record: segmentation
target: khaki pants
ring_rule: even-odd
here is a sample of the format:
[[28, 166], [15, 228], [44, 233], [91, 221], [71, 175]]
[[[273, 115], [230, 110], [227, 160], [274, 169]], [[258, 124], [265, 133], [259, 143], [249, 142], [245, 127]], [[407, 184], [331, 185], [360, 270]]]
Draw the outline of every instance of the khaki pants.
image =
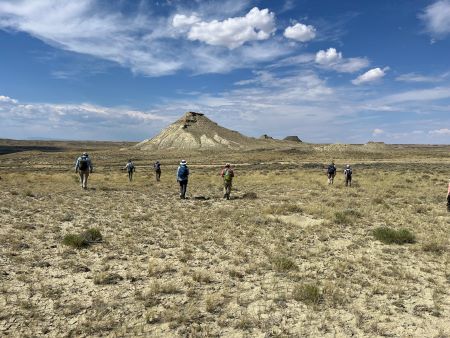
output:
[[83, 189], [87, 189], [87, 183], [89, 175], [89, 170], [80, 171], [82, 170], [79, 171], [80, 181], [81, 186]]
[[227, 182], [225, 180], [224, 185], [224, 198], [229, 199], [230, 199], [230, 195], [232, 186], [232, 182], [231, 181]]

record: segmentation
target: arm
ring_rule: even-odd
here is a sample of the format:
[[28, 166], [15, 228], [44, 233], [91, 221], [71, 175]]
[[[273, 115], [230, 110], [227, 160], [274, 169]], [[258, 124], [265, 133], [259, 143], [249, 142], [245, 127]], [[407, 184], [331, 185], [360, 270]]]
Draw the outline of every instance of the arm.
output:
[[93, 171], [93, 167], [92, 162], [89, 158], [88, 160], [89, 170], [91, 174]]
[[81, 159], [77, 158], [75, 166], [75, 171], [77, 174], [79, 166], [79, 160]]

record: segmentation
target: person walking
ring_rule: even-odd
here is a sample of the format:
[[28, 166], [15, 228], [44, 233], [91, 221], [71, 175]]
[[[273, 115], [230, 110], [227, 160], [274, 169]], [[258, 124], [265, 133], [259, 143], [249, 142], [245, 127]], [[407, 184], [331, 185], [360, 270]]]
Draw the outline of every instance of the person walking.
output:
[[345, 185], [347, 186], [351, 186], [352, 182], [352, 170], [350, 166], [350, 165], [347, 164], [345, 171], [344, 169]]
[[337, 170], [335, 165], [333, 161], [328, 167], [327, 170], [328, 184], [333, 184], [335, 175]]
[[130, 183], [132, 180], [133, 174], [135, 171], [135, 167], [131, 159], [129, 159], [127, 164], [126, 165], [123, 169], [123, 170], [127, 170], [128, 176]]
[[449, 211], [450, 213], [450, 178], [449, 181], [448, 186], [447, 201], [447, 211]]
[[186, 199], [186, 195], [187, 187], [188, 183], [189, 169], [187, 166], [186, 160], [182, 160], [177, 170], [177, 180], [180, 186], [180, 198], [182, 199]]
[[222, 179], [223, 177], [224, 185], [224, 194], [223, 198], [225, 198], [228, 200], [230, 199], [230, 195], [232, 186], [232, 181], [234, 176], [234, 172], [229, 163], [226, 163], [225, 167], [222, 169], [221, 174]]
[[158, 182], [160, 181], [161, 173], [161, 165], [159, 161], [156, 161], [154, 164], [154, 168], [156, 180]]
[[92, 162], [87, 153], [88, 152], [84, 152], [77, 160], [75, 166], [75, 173], [79, 173], [81, 186], [83, 189], [87, 189], [87, 183], [89, 175], [93, 172], [93, 167]]

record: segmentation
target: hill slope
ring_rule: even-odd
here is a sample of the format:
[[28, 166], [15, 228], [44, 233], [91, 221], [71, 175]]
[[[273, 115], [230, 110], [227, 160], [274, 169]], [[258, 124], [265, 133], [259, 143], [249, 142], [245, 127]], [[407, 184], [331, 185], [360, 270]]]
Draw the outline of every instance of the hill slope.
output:
[[219, 125], [200, 113], [192, 112], [187, 112], [184, 116], [166, 128], [159, 134], [151, 139], [144, 140], [135, 146], [144, 150], [149, 149], [209, 149], [213, 148], [234, 149], [245, 148], [259, 145], [262, 141], [245, 136], [235, 131], [230, 130]]

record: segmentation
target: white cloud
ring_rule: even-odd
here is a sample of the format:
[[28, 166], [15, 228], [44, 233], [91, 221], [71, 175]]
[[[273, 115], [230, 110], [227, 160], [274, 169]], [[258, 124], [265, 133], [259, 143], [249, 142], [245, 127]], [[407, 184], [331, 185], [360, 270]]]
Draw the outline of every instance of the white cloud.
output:
[[429, 131], [429, 134], [436, 135], [450, 135], [450, 129], [448, 128], [440, 128], [442, 129], [438, 129]]
[[377, 128], [373, 130], [372, 134], [373, 136], [377, 136], [383, 134], [384, 134], [384, 130]]
[[385, 104], [392, 104], [408, 102], [429, 101], [437, 100], [446, 99], [450, 98], [450, 87], [434, 87], [436, 88], [424, 89], [412, 90], [390, 95], [386, 96], [379, 100]]
[[436, 76], [423, 75], [415, 73], [406, 73], [408, 74], [403, 74], [397, 77], [396, 80], [397, 81], [415, 83], [431, 83], [443, 81], [446, 77], [448, 77], [449, 73], [446, 73]]
[[187, 34], [188, 39], [193, 41], [197, 40], [215, 46], [224, 46], [230, 49], [234, 49], [241, 46], [247, 42], [261, 40], [267, 40], [275, 30], [275, 15], [267, 9], [261, 9], [254, 7], [243, 17], [239, 17], [229, 18], [223, 21], [214, 20], [209, 22], [203, 21], [193, 23]]
[[315, 61], [320, 67], [334, 70], [338, 72], [347, 73], [352, 73], [357, 71], [368, 66], [370, 62], [365, 58], [351, 58], [345, 59], [340, 51], [339, 53], [335, 48], [330, 48], [326, 50], [321, 50], [316, 53], [315, 57]]
[[362, 84], [374, 82], [379, 80], [385, 76], [387, 71], [390, 68], [386, 67], [384, 69], [378, 68], [374, 68], [357, 77], [357, 78], [351, 81], [355, 85], [360, 85]]
[[337, 51], [335, 48], [329, 48], [327, 51], [321, 50], [318, 52], [316, 54], [315, 62], [321, 65], [329, 65], [338, 63], [342, 58], [342, 53]]
[[189, 16], [187, 16], [183, 14], [177, 14], [172, 18], [172, 23], [173, 27], [178, 28], [184, 28], [192, 26], [192, 25], [201, 21], [199, 17], [198, 16], [194, 14]]
[[11, 98], [7, 96], [4, 96], [0, 95], [0, 102], [8, 103], [12, 103], [13, 104], [17, 103], [17, 100]]
[[427, 30], [433, 37], [438, 38], [442, 38], [450, 33], [450, 0], [439, 0], [425, 8], [425, 11], [421, 14], [419, 16], [424, 22]]
[[[62, 1], [58, 0], [0, 0], [0, 29], [25, 32], [56, 48], [92, 56], [96, 58], [115, 62], [135, 73], [151, 76], [158, 76], [175, 73], [181, 70], [189, 70], [196, 74], [205, 73], [226, 72], [242, 67], [255, 68], [260, 61], [271, 61], [280, 56], [285, 56], [291, 52], [293, 48], [272, 39], [271, 51], [265, 51], [263, 57], [257, 57], [256, 50], [262, 51], [259, 45], [265, 43], [275, 30], [275, 15], [266, 9], [260, 10], [256, 7], [242, 17], [234, 17], [221, 21], [204, 19], [217, 14], [217, 3], [193, 2], [190, 8], [182, 8], [183, 3], [175, 5], [176, 14], [167, 16], [158, 16], [154, 11], [141, 9], [121, 11], [122, 2], [108, 8], [99, 0]], [[249, 5], [247, 0], [225, 0], [221, 2], [222, 15], [232, 15]], [[204, 41], [206, 44], [195, 44], [185, 38], [187, 33], [192, 39]], [[226, 46], [235, 50], [226, 50], [213, 46]], [[251, 41], [260, 41], [251, 43], [244, 44]]]
[[306, 42], [311, 40], [315, 38], [316, 36], [316, 31], [315, 27], [311, 25], [307, 25], [300, 23], [296, 23], [295, 25], [287, 27], [284, 32], [284, 36], [289, 39], [291, 39], [302, 42]]

